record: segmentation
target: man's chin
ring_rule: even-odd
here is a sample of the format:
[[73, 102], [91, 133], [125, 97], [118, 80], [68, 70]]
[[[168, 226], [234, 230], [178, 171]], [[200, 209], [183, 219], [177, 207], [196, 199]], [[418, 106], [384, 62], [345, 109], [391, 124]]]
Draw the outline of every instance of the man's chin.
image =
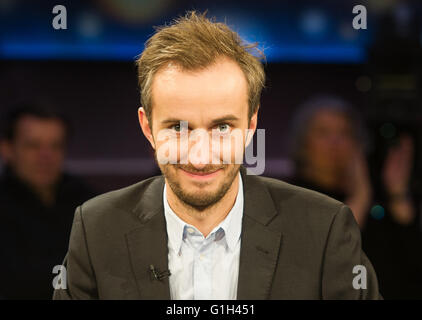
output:
[[219, 201], [221, 199], [214, 194], [204, 193], [200, 194], [196, 193], [197, 194], [186, 194], [182, 197], [179, 196], [179, 200], [180, 199], [186, 204], [198, 210], [200, 210], [208, 208]]
[[164, 169], [166, 179], [170, 186], [173, 192], [182, 202], [199, 210], [202, 210], [211, 206], [221, 200], [229, 189], [235, 177], [234, 173], [228, 168], [219, 168], [214, 171], [209, 169], [210, 175], [201, 176], [191, 175], [191, 172], [186, 172], [183, 168], [176, 167], [170, 168], [168, 167]]
[[193, 198], [194, 196], [201, 197], [209, 197], [213, 195], [213, 194], [217, 194], [220, 187], [219, 187], [222, 183], [219, 181], [208, 182], [198, 181], [191, 181], [179, 180], [179, 187], [184, 193], [192, 196]]
[[211, 183], [207, 182], [187, 181], [180, 179], [175, 185], [174, 181], [169, 181], [171, 187], [173, 191], [180, 200], [186, 204], [199, 210], [204, 209], [211, 206], [220, 200], [224, 195], [221, 191], [223, 187], [223, 182], [219, 181], [215, 181]]

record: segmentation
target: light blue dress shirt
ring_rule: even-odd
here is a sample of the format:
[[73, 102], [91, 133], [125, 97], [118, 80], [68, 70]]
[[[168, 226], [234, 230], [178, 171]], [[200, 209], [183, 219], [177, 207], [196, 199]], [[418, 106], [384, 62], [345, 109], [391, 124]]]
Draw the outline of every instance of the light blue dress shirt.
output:
[[168, 261], [171, 274], [169, 278], [171, 300], [211, 300], [216, 299], [233, 300], [237, 299], [237, 291], [241, 237], [240, 239], [244, 203], [243, 186], [240, 173], [239, 174], [239, 186], [235, 204], [224, 220], [212, 230], [206, 238], [193, 226], [186, 223], [178, 217], [170, 207], [166, 197], [166, 185], [164, 189], [163, 197], [168, 239]]

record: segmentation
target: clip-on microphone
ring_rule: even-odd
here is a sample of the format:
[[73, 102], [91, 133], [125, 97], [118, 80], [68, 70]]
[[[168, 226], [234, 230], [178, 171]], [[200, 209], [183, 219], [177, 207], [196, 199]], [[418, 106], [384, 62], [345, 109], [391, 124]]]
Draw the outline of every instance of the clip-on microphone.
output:
[[153, 279], [160, 280], [160, 281], [167, 277], [169, 277], [171, 274], [169, 270], [166, 270], [161, 272], [157, 269], [151, 263], [150, 267], [150, 271], [153, 277]]

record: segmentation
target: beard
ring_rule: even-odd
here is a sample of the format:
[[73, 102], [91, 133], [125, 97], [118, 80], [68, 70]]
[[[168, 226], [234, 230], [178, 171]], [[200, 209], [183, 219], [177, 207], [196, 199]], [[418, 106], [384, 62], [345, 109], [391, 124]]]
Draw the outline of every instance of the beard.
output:
[[[240, 169], [240, 164], [208, 165], [200, 170], [198, 170], [194, 167], [188, 164], [169, 164], [163, 165], [156, 161], [162, 173], [166, 179], [172, 191], [182, 202], [198, 211], [202, 211], [212, 206], [221, 200], [230, 188]], [[177, 173], [177, 171], [182, 169], [192, 173], [211, 173], [222, 168], [223, 172], [223, 179], [218, 181], [210, 182], [216, 185], [214, 190], [208, 191], [204, 188], [210, 184], [210, 183], [201, 183], [198, 187], [196, 191], [189, 191], [182, 187], [180, 179]]]

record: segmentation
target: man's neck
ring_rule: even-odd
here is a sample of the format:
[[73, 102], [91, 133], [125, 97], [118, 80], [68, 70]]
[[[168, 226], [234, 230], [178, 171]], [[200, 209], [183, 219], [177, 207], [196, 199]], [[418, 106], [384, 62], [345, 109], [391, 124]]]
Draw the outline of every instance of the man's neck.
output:
[[46, 207], [50, 207], [54, 205], [55, 199], [55, 195], [54, 188], [52, 187], [48, 187], [44, 188], [39, 188], [33, 191], [35, 191], [35, 192], [39, 197], [41, 201]]
[[7, 167], [7, 173], [13, 180], [18, 182], [19, 184], [24, 186], [34, 194], [44, 206], [49, 207], [53, 206], [55, 202], [56, 190], [56, 185], [46, 185], [42, 186], [36, 185], [31, 183], [11, 167]]
[[227, 192], [220, 201], [205, 209], [200, 211], [188, 205], [179, 199], [173, 192], [166, 182], [167, 186], [166, 189], [167, 191], [166, 196], [170, 207], [179, 218], [185, 222], [195, 227], [206, 237], [220, 222], [224, 220], [233, 207], [235, 203], [239, 188], [239, 174], [238, 174]]

